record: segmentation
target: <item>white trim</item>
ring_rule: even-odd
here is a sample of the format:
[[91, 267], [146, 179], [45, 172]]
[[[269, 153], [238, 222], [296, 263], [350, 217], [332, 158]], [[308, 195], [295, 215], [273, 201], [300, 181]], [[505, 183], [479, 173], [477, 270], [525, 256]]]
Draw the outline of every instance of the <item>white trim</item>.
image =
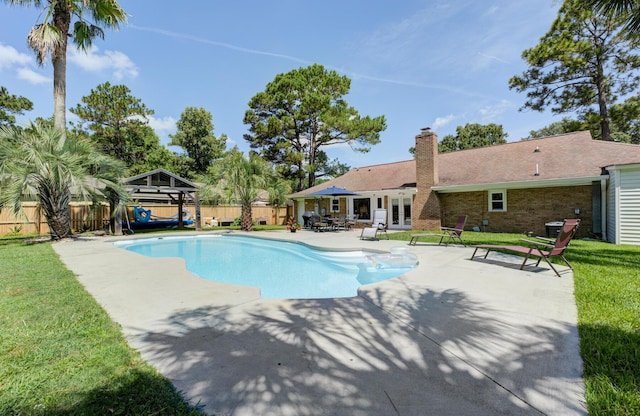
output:
[[[507, 212], [507, 189], [498, 189], [494, 190], [487, 190], [488, 206], [488, 212]], [[492, 196], [496, 194], [501, 194], [502, 197], [500, 201], [502, 202], [502, 209], [493, 209], [493, 203], [494, 201]]]
[[608, 170], [616, 170], [620, 171], [625, 170], [634, 170], [640, 168], [640, 163], [629, 163], [631, 164], [617, 165], [612, 165], [607, 167]]
[[535, 188], [552, 187], [569, 186], [590, 185], [595, 181], [600, 181], [609, 177], [607, 175], [598, 175], [598, 176], [575, 178], [568, 178], [528, 181], [492, 183], [463, 185], [443, 186], [432, 186], [431, 189], [440, 193], [447, 193], [494, 190], [509, 189], [524, 189]]
[[331, 207], [331, 212], [335, 213], [340, 211], [340, 202], [338, 198], [337, 197], [333, 197], [335, 198], [332, 198], [330, 203]]
[[[600, 192], [601, 216], [600, 220], [601, 224], [601, 239], [604, 241], [608, 241], [607, 225], [608, 205], [607, 207], [608, 199], [608, 185], [609, 183], [608, 178], [600, 180]], [[595, 221], [595, 218], [592, 219]]]

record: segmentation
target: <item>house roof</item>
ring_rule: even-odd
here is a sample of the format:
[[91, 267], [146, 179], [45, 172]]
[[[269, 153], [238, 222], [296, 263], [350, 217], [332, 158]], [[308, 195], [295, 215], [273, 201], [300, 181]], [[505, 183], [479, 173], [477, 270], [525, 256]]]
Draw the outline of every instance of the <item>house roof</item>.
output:
[[593, 140], [588, 131], [583, 131], [554, 136], [441, 154], [438, 155], [439, 173], [439, 186], [462, 186], [466, 185], [553, 180], [596, 177], [602, 174], [602, 169], [611, 165], [640, 162], [640, 145]]
[[355, 192], [375, 191], [389, 189], [397, 189], [411, 187], [415, 187], [416, 177], [416, 167], [415, 160], [408, 160], [399, 162], [375, 165], [351, 169], [347, 173], [328, 182], [323, 183], [291, 195], [292, 198], [305, 196], [314, 192], [333, 186], [343, 188]]
[[[589, 181], [602, 175], [603, 169], [609, 166], [633, 163], [640, 163], [640, 145], [593, 140], [588, 130], [554, 136], [446, 153], [438, 154], [439, 181], [434, 188], [443, 191], [457, 188], [480, 187], [489, 187], [497, 184], [506, 186], [517, 183], [523, 186], [542, 186], [553, 183], [566, 183], [571, 180], [581, 180]], [[292, 195], [292, 197], [300, 197], [330, 186], [339, 186], [355, 192], [373, 191], [409, 187], [415, 187], [416, 177], [416, 167], [415, 160], [397, 162], [352, 169], [343, 176]]]

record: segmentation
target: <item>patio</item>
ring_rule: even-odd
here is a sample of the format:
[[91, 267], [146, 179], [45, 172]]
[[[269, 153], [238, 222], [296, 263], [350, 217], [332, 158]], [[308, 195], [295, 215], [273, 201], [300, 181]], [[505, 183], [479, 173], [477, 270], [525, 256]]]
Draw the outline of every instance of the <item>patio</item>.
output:
[[[469, 261], [473, 248], [424, 245], [410, 248], [420, 259], [420, 265], [402, 277], [362, 287], [358, 297], [320, 300], [261, 300], [257, 289], [206, 281], [189, 274], [180, 259], [152, 259], [116, 248], [110, 243], [117, 238], [90, 239], [53, 245], [67, 266], [121, 327], [131, 345], [176, 385], [193, 404], [199, 402], [207, 413], [242, 415], [347, 415], [572, 414], [586, 414], [573, 284], [570, 274], [558, 279], [549, 269], [523, 271], [479, 261]], [[295, 240], [322, 247], [386, 250], [407, 242], [359, 240], [360, 230], [332, 233], [303, 232], [260, 232], [251, 236]]]

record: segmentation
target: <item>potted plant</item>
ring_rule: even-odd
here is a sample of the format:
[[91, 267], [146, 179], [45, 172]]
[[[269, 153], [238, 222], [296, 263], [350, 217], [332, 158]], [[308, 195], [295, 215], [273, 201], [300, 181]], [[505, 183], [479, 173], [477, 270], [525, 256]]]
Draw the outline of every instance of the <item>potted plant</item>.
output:
[[292, 232], [296, 232], [297, 230], [302, 228], [301, 226], [296, 220], [293, 216], [290, 216], [287, 221], [286, 226], [287, 230], [291, 231]]

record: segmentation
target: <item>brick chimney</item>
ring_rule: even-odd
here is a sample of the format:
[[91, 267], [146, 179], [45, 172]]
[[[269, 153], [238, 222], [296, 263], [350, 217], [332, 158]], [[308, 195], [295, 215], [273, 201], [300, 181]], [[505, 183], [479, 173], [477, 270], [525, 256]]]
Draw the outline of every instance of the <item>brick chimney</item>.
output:
[[423, 128], [421, 133], [415, 137], [416, 184], [417, 188], [417, 193], [414, 200], [414, 207], [412, 217], [412, 228], [416, 229], [439, 230], [441, 226], [441, 213], [440, 202], [437, 194], [430, 188], [439, 183], [438, 172], [438, 136], [428, 128]]

